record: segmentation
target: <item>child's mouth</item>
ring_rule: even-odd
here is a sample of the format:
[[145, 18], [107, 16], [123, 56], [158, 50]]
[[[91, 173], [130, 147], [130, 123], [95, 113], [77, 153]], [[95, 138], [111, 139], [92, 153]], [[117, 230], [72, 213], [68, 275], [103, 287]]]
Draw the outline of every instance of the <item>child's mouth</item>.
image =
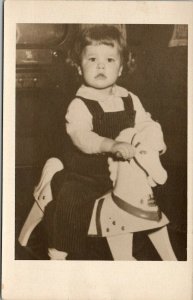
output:
[[106, 79], [106, 76], [102, 73], [100, 73], [96, 75], [95, 78], [96, 79]]

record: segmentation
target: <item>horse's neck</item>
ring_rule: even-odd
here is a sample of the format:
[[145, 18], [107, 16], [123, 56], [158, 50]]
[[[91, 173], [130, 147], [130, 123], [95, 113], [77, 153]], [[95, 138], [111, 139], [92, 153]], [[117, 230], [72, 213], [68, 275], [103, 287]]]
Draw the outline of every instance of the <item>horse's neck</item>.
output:
[[145, 174], [138, 166], [134, 167], [132, 166], [127, 162], [120, 162], [118, 167], [117, 174], [117, 179], [114, 188], [114, 193], [122, 199], [128, 202], [134, 202], [139, 199], [142, 199], [147, 196], [152, 194], [152, 190], [147, 181], [147, 178]]

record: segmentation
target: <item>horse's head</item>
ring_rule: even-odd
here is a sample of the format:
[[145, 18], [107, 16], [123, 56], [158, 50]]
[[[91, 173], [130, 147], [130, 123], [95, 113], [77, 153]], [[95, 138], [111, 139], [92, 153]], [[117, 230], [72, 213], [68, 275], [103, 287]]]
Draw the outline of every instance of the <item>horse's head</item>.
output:
[[133, 159], [133, 163], [137, 164], [144, 172], [147, 176], [149, 183], [151, 186], [155, 186], [158, 184], [162, 185], [166, 182], [167, 178], [167, 173], [165, 169], [163, 167], [161, 163], [160, 158], [159, 151], [153, 149], [148, 145], [137, 143], [139, 144], [135, 145], [136, 149], [136, 154], [134, 158]]
[[127, 129], [122, 132], [117, 139], [118, 141], [127, 142], [133, 145], [136, 149], [135, 157], [128, 161], [116, 160], [109, 158], [109, 163], [110, 177], [114, 184], [112, 198], [120, 208], [130, 213], [139, 217], [158, 221], [160, 218], [160, 211], [154, 198], [152, 188], [158, 184], [164, 184], [167, 178], [167, 173], [161, 164], [160, 159], [159, 148], [156, 143], [150, 143], [146, 137], [144, 138], [142, 131], [138, 132], [134, 129]]
[[[125, 130], [121, 132], [117, 140], [122, 141], [124, 141], [132, 144], [136, 149], [136, 154], [134, 158], [130, 161], [130, 164], [136, 167], [136, 164], [147, 176], [148, 182], [151, 187], [158, 185], [156, 184], [161, 184], [161, 185], [165, 183], [167, 179], [167, 173], [165, 169], [163, 167], [160, 161], [160, 155], [158, 149], [151, 147], [151, 145], [143, 140], [140, 142], [141, 138], [143, 138], [143, 135], [141, 131], [139, 136], [138, 137], [138, 133], [135, 129], [131, 128]], [[117, 163], [109, 160], [110, 164], [110, 168], [111, 178], [115, 182], [117, 174], [118, 167]], [[145, 129], [144, 130], [144, 134], [146, 134]], [[122, 164], [121, 161], [120, 164]]]

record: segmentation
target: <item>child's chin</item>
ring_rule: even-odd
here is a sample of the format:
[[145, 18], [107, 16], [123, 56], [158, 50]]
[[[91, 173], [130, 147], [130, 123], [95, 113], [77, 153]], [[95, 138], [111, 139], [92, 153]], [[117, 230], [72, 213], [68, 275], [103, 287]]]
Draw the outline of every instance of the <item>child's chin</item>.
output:
[[104, 84], [102, 81], [101, 83], [99, 82], [95, 84], [93, 84], [93, 88], [99, 89], [103, 90], [101, 89], [106, 89], [114, 85], [112, 84]]

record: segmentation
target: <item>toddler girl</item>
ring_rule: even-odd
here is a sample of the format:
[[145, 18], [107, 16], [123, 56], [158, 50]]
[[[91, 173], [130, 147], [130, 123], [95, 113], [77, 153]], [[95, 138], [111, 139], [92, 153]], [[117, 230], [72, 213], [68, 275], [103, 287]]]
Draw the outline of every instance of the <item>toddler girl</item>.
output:
[[[110, 155], [115, 155], [119, 152], [119, 157], [124, 160], [130, 159], [135, 155], [135, 151], [132, 145], [128, 143], [115, 141], [115, 139], [123, 129], [127, 128], [136, 127], [144, 123], [153, 122], [159, 126], [160, 125], [152, 120], [149, 113], [146, 113], [137, 96], [115, 84], [121, 75], [127, 54], [126, 49], [126, 41], [119, 26], [113, 25], [90, 25], [84, 27], [79, 34], [75, 42], [73, 56], [74, 62], [77, 66], [78, 72], [82, 79], [82, 85], [78, 90], [74, 99], [69, 105], [66, 116], [66, 128], [69, 138], [66, 142], [66, 150], [64, 154], [64, 163], [65, 169], [55, 174], [51, 182], [53, 197], [56, 207], [54, 212], [47, 206], [44, 219], [45, 224], [49, 226], [50, 219], [50, 215], [54, 215], [52, 223], [54, 229], [51, 231], [49, 255], [53, 259], [65, 259], [68, 253], [84, 253], [86, 250], [86, 240], [95, 200], [104, 194], [112, 188], [112, 181], [110, 180], [107, 159]], [[162, 145], [160, 151], [166, 146]]]

